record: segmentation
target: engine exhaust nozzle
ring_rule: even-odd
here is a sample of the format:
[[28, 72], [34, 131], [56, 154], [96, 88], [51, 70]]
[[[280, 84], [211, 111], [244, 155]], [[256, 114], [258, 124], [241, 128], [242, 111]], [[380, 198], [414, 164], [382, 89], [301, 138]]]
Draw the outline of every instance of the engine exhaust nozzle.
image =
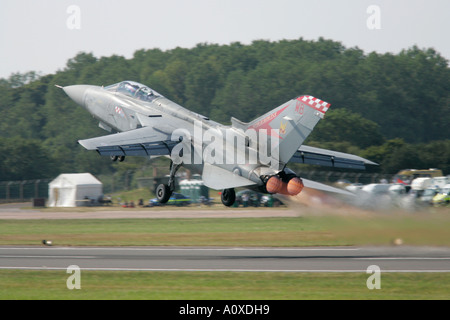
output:
[[282, 187], [282, 180], [277, 176], [272, 176], [267, 180], [266, 187], [267, 192], [271, 193], [272, 194], [278, 193], [281, 191]]
[[287, 190], [288, 194], [294, 196], [298, 194], [302, 191], [304, 187], [303, 183], [301, 179], [297, 177], [293, 177], [295, 178], [290, 179], [287, 185]]

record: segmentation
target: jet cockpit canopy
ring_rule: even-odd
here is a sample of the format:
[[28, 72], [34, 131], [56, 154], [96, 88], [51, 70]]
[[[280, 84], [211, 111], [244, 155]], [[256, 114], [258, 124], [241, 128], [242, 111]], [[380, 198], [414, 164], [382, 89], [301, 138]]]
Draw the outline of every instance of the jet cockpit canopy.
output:
[[148, 101], [150, 102], [159, 97], [163, 96], [152, 89], [142, 84], [132, 81], [124, 81], [122, 82], [118, 83], [105, 87], [105, 91], [106, 90], [113, 92], [117, 92], [125, 95], [131, 97], [136, 98], [143, 101]]

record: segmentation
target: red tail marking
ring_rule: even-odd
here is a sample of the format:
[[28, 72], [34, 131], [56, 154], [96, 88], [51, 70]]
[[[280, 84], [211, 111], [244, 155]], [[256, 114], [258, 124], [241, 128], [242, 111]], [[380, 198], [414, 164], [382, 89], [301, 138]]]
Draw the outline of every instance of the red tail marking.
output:
[[322, 100], [316, 98], [312, 96], [302, 96], [296, 99], [299, 101], [305, 102], [308, 106], [309, 106], [315, 109], [324, 114], [325, 114], [328, 109], [328, 108], [332, 105]]

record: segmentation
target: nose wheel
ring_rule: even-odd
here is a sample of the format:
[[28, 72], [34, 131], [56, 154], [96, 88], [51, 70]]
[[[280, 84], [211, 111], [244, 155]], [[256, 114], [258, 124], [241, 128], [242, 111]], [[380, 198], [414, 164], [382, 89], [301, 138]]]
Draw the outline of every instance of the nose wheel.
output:
[[221, 200], [224, 205], [229, 207], [233, 205], [236, 199], [236, 196], [234, 188], [229, 188], [231, 189], [224, 189], [221, 196]]
[[116, 161], [123, 162], [125, 160], [125, 156], [117, 156], [113, 155], [111, 156], [110, 157], [111, 161], [116, 162]]

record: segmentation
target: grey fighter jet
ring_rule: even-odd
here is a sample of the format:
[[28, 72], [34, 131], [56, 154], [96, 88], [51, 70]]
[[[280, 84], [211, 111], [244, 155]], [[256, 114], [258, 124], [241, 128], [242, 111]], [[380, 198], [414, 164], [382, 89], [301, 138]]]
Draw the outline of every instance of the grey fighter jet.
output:
[[299, 177], [285, 165], [291, 162], [364, 170], [366, 165], [377, 165], [359, 156], [302, 145], [304, 141], [331, 105], [312, 96], [304, 95], [292, 99], [247, 124], [233, 117], [230, 126], [223, 125], [201, 115], [188, 110], [148, 87], [133, 81], [124, 81], [110, 86], [74, 85], [61, 87], [70, 98], [90, 112], [99, 122], [99, 126], [111, 134], [78, 141], [87, 150], [96, 150], [101, 156], [109, 156], [114, 161], [123, 161], [126, 156], [143, 156], [147, 157], [168, 156], [171, 160], [169, 183], [157, 186], [157, 197], [159, 202], [166, 203], [174, 190], [174, 178], [178, 169], [183, 166], [195, 173], [201, 174], [205, 185], [213, 189], [222, 190], [221, 201], [226, 206], [231, 206], [235, 201], [235, 187], [247, 187], [264, 193], [277, 194], [296, 195], [301, 192], [304, 186], [332, 192], [347, 193], [345, 191]]

